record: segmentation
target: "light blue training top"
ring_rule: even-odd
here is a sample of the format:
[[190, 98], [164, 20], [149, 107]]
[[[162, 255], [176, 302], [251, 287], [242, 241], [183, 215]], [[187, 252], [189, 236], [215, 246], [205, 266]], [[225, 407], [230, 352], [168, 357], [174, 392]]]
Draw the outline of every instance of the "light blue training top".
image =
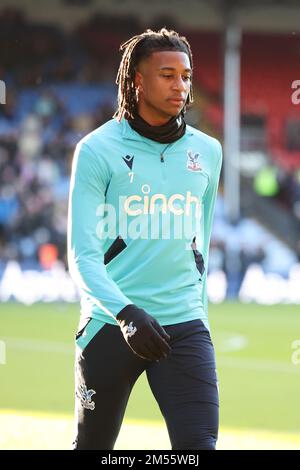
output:
[[68, 227], [68, 261], [70, 273], [81, 293], [81, 319], [91, 317], [113, 324], [117, 324], [115, 317], [127, 304], [135, 304], [157, 319], [161, 325], [170, 325], [200, 318], [209, 329], [206, 284], [209, 246], [214, 208], [222, 162], [222, 150], [219, 141], [188, 125], [184, 136], [170, 144], [163, 144], [142, 136], [131, 128], [127, 120], [123, 118], [119, 123], [115, 118], [110, 120], [86, 136], [77, 144], [73, 160], [69, 200]]

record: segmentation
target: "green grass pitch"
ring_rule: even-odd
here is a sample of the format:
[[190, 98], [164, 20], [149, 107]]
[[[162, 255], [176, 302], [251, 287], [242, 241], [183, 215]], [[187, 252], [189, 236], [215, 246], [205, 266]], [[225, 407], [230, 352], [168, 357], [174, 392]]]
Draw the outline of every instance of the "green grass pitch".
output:
[[[220, 390], [220, 429], [233, 430], [244, 435], [248, 433], [276, 433], [281, 436], [295, 436], [299, 431], [300, 423], [299, 412], [300, 364], [292, 361], [294, 341], [300, 340], [300, 307], [289, 305], [264, 306], [228, 302], [218, 305], [210, 305], [209, 314], [212, 336], [215, 344]], [[0, 305], [0, 340], [5, 346], [6, 364], [0, 364], [1, 387], [0, 392], [0, 421], [7, 422], [8, 416], [26, 415], [56, 417], [57, 420], [67, 418], [71, 424], [74, 406], [73, 395], [73, 378], [74, 336], [79, 316], [79, 304], [35, 304], [31, 306], [10, 303]], [[148, 424], [155, 437], [164, 422], [143, 373], [135, 386], [127, 408], [124, 423]], [[1, 426], [2, 441], [6, 426]], [[9, 448], [7, 441], [3, 448]]]

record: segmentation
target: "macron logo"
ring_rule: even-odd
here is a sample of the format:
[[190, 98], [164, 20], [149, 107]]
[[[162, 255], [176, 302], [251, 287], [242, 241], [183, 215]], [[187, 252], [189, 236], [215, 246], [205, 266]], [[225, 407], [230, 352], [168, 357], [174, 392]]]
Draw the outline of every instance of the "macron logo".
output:
[[126, 155], [127, 156], [123, 157], [123, 159], [128, 167], [129, 167], [130, 170], [132, 170], [132, 168], [134, 156]]

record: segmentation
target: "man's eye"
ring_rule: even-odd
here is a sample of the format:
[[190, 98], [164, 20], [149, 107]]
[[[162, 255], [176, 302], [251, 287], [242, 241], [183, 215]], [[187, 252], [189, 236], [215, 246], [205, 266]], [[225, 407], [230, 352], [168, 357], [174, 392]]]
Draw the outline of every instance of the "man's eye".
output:
[[[183, 76], [182, 79], [186, 81], [191, 80], [191, 77], [189, 76]], [[173, 75], [161, 75], [165, 78], [173, 78]]]

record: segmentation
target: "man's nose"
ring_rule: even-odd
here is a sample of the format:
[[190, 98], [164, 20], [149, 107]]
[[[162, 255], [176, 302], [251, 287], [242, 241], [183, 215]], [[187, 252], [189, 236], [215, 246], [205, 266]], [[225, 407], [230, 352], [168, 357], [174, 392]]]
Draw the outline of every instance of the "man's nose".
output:
[[187, 89], [187, 85], [182, 78], [183, 77], [179, 77], [175, 79], [173, 83], [173, 89], [175, 89], [181, 91], [185, 91]]

